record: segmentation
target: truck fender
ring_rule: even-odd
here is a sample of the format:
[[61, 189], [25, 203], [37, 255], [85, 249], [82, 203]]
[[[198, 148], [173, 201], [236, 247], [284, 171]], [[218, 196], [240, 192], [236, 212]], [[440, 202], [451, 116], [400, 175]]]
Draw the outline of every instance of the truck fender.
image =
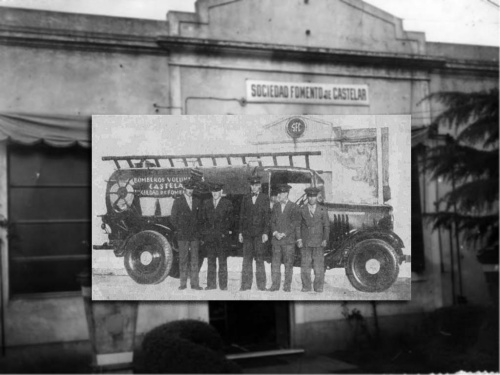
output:
[[[170, 244], [172, 246], [172, 250], [176, 252], [178, 251], [176, 241], [174, 241], [173, 230], [167, 226], [159, 224], [150, 225], [144, 225], [144, 230], [150, 230], [158, 232], [164, 236]], [[116, 245], [114, 251], [115, 257], [122, 257], [125, 255], [126, 249], [127, 244], [130, 238], [134, 236], [138, 232], [133, 232], [128, 234], [126, 238], [122, 241], [115, 241]]]
[[349, 233], [342, 243], [339, 248], [339, 253], [342, 254], [342, 262], [345, 264], [350, 249], [357, 243], [364, 240], [369, 239], [379, 239], [384, 241], [390, 244], [394, 249], [397, 253], [400, 259], [400, 264], [404, 260], [404, 256], [402, 250], [404, 248], [404, 244], [401, 238], [397, 234], [392, 231], [386, 229], [374, 228], [364, 229], [354, 230]]

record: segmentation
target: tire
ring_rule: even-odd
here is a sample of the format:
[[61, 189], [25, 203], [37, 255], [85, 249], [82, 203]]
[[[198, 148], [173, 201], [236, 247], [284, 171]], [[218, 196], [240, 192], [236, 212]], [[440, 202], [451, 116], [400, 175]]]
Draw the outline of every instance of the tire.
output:
[[399, 272], [398, 256], [395, 250], [391, 245], [384, 241], [379, 239], [368, 239], [357, 243], [349, 253], [346, 268], [346, 273], [349, 280], [355, 289], [365, 292], [381, 292], [387, 290], [397, 279]]
[[162, 235], [156, 231], [146, 230], [138, 233], [131, 237], [127, 242], [124, 262], [127, 272], [132, 279], [140, 284], [157, 284], [163, 281], [169, 275], [173, 260], [172, 248], [167, 239]]

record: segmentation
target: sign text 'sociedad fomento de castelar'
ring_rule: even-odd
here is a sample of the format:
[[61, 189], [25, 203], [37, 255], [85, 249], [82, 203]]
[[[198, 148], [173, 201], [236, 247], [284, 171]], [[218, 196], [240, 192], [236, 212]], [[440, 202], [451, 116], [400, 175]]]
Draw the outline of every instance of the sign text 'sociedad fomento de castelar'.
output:
[[308, 83], [283, 82], [246, 80], [246, 98], [248, 102], [268, 102], [326, 104], [343, 105], [369, 105], [369, 98], [368, 85], [353, 85], [329, 83], [330, 84]]

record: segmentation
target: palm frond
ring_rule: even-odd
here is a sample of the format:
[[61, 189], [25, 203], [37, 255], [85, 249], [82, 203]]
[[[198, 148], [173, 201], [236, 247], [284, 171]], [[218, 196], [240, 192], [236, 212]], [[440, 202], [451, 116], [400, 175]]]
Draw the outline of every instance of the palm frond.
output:
[[499, 125], [497, 117], [491, 117], [482, 117], [468, 125], [458, 134], [457, 139], [458, 142], [464, 142], [472, 145], [483, 141], [483, 147], [487, 146], [492, 145], [498, 141], [499, 133]]
[[464, 125], [473, 120], [484, 116], [494, 118], [498, 118], [498, 89], [493, 89], [488, 91], [468, 93], [460, 92], [439, 92], [433, 93], [424, 98], [423, 100], [435, 101], [441, 103], [447, 108], [434, 119], [433, 123], [447, 125], [450, 127], [457, 127]]
[[486, 210], [490, 210], [498, 204], [499, 183], [498, 179], [481, 179], [462, 184], [443, 196], [440, 200], [446, 202], [446, 210], [450, 209], [455, 205], [460, 212], [478, 212]]
[[432, 230], [444, 229], [449, 231], [455, 224], [461, 233], [462, 233], [464, 240], [474, 244], [483, 241], [486, 247], [498, 245], [498, 230], [499, 224], [498, 215], [485, 215], [481, 216], [477, 215], [470, 215], [456, 214], [452, 212], [436, 212], [434, 213], [425, 213], [423, 216], [425, 221], [432, 224]]
[[425, 169], [431, 173], [431, 178], [436, 179], [440, 177], [447, 181], [455, 180], [455, 182], [460, 183], [471, 178], [497, 178], [499, 164], [498, 149], [486, 151], [487, 150], [479, 150], [472, 147], [460, 145], [454, 141], [451, 141], [446, 144], [430, 148], [427, 151], [424, 160]]
[[[498, 148], [499, 132], [499, 93], [497, 88], [488, 91], [467, 93], [461, 92], [436, 92], [423, 99], [443, 104], [445, 108], [433, 121], [429, 130], [429, 136], [435, 139], [446, 140], [443, 144], [420, 151], [419, 158], [423, 169], [431, 172], [431, 178], [436, 179], [441, 178], [453, 185], [454, 189], [439, 199], [437, 203], [445, 203], [445, 211], [424, 215], [425, 219], [433, 224], [433, 229], [442, 228], [450, 229], [455, 226], [466, 241], [481, 242], [485, 247], [498, 246], [498, 231], [499, 219], [498, 214], [488, 215], [492, 210], [497, 211], [499, 182], [499, 152]], [[447, 126], [456, 130], [458, 134], [455, 139], [450, 135], [439, 134], [440, 126]], [[485, 149], [479, 150], [475, 147], [482, 144]], [[456, 207], [457, 212], [449, 212]]]

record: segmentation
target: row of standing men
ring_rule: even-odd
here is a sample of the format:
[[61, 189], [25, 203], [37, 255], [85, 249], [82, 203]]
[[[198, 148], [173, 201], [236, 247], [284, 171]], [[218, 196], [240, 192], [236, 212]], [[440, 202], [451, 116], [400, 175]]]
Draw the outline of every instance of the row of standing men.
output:
[[[241, 204], [238, 229], [238, 241], [243, 244], [243, 259], [240, 291], [250, 290], [253, 282], [253, 260], [256, 264], [255, 276], [258, 290], [279, 291], [281, 282], [281, 263], [285, 269], [283, 291], [290, 293], [296, 244], [301, 250], [301, 268], [302, 292], [323, 292], [324, 278], [324, 249], [329, 239], [329, 222], [327, 209], [316, 202], [319, 189], [312, 187], [305, 189], [309, 202], [301, 207], [287, 199], [291, 187], [286, 184], [276, 185], [277, 201], [272, 207], [268, 196], [263, 194], [260, 176], [249, 177], [250, 193], [244, 196]], [[233, 214], [233, 206], [230, 200], [222, 196], [223, 185], [218, 183], [209, 184], [213, 198], [202, 202], [192, 194], [195, 187], [194, 181], [186, 180], [183, 184], [184, 190], [182, 195], [176, 198], [172, 207], [171, 220], [176, 229], [179, 248], [180, 290], [186, 289], [189, 275], [191, 289], [201, 290], [199, 279], [199, 253], [200, 241], [203, 240], [206, 248], [208, 264], [206, 290], [217, 289], [217, 282], [221, 290], [227, 290], [228, 282], [227, 257]], [[266, 244], [269, 240], [271, 234], [272, 251], [271, 272], [272, 283], [270, 288], [266, 289], [266, 276], [264, 262]], [[311, 268], [314, 268], [314, 282], [311, 281]]]

